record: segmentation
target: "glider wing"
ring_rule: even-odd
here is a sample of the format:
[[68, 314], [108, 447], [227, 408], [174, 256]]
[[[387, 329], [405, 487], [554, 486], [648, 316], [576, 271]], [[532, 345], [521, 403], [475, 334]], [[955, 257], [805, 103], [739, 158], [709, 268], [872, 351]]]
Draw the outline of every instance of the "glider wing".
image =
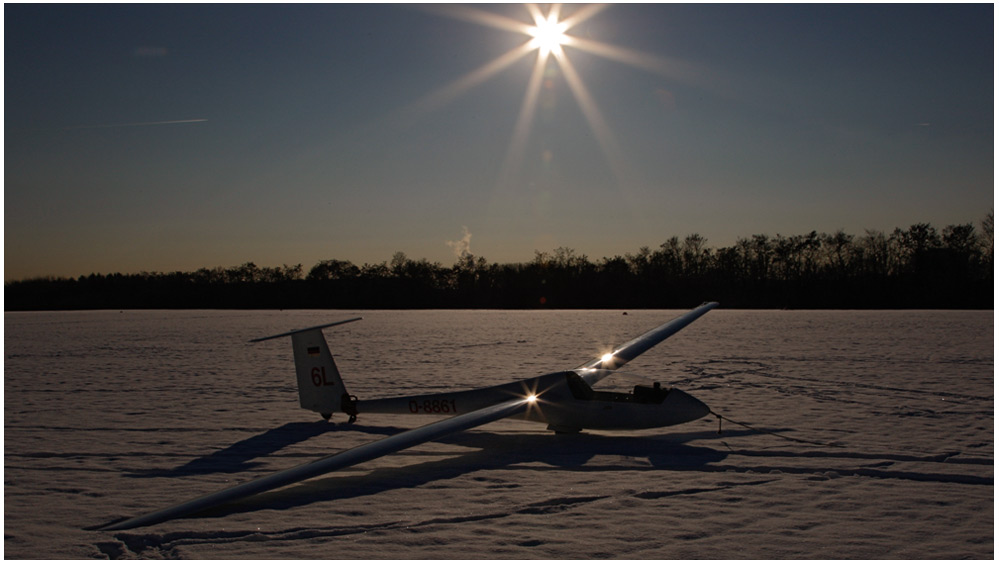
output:
[[141, 516], [102, 525], [97, 529], [107, 531], [128, 529], [150, 525], [202, 511], [230, 502], [301, 481], [333, 471], [365, 462], [460, 431], [472, 428], [513, 415], [522, 410], [530, 403], [527, 398], [517, 398], [444, 420], [433, 423], [350, 449], [343, 452], [238, 485], [161, 510]]
[[615, 348], [613, 352], [591, 361], [576, 369], [582, 371], [593, 370], [582, 374], [583, 379], [591, 386], [602, 379], [608, 376], [610, 372], [619, 368], [682, 329], [712, 309], [718, 306], [718, 302], [706, 302], [700, 306]]

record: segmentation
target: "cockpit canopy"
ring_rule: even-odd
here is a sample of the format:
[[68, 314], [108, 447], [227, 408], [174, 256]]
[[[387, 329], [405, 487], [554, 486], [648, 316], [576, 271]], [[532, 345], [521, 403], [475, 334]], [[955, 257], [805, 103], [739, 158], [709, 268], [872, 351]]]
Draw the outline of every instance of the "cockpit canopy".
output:
[[619, 402], [626, 403], [651, 404], [663, 404], [670, 391], [670, 387], [664, 387], [659, 383], [645, 383], [634, 385], [631, 392], [623, 391], [596, 390], [588, 384], [575, 372], [565, 372], [568, 386], [573, 396], [577, 399], [587, 401]]

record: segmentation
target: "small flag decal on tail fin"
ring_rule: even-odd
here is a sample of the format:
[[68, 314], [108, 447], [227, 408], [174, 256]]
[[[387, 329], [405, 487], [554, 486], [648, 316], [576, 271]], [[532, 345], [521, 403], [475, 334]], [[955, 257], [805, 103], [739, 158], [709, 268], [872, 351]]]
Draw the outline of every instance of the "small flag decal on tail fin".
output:
[[320, 354], [320, 347], [316, 346], [311, 346], [307, 348], [307, 352], [309, 356], [313, 356], [313, 357], [321, 355]]

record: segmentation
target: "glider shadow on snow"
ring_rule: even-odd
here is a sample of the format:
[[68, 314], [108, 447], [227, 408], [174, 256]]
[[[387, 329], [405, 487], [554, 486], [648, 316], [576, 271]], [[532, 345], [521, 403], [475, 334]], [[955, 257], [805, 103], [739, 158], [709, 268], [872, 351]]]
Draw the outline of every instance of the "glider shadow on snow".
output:
[[264, 464], [253, 460], [281, 451], [284, 448], [334, 430], [338, 428], [324, 421], [289, 423], [237, 442], [229, 446], [205, 456], [199, 457], [173, 469], [155, 469], [134, 471], [125, 475], [129, 477], [178, 477], [218, 473], [235, 473], [251, 470]]
[[[729, 454], [724, 450], [688, 445], [688, 441], [718, 437], [713, 431], [664, 436], [618, 436], [585, 434], [554, 437], [544, 434], [498, 433], [479, 430], [445, 437], [434, 442], [477, 449], [466, 453], [420, 453], [410, 456], [404, 451], [397, 456], [435, 457], [435, 459], [397, 467], [373, 469], [362, 475], [347, 476], [334, 474], [274, 491], [266, 492], [189, 515], [193, 517], [223, 517], [231, 514], [264, 509], [288, 509], [310, 505], [314, 503], [359, 498], [387, 491], [417, 487], [433, 482], [456, 478], [477, 472], [508, 468], [536, 472], [562, 471], [597, 472], [646, 469], [650, 466], [607, 462], [591, 464], [592, 459], [600, 456], [627, 457], [648, 462], [652, 469], [703, 470], [724, 460]], [[405, 430], [393, 427], [374, 427], [355, 425], [356, 430], [378, 434], [391, 434]], [[519, 487], [516, 482], [496, 483], [502, 476], [491, 476], [489, 487]], [[752, 435], [752, 430], [726, 432], [725, 437]]]

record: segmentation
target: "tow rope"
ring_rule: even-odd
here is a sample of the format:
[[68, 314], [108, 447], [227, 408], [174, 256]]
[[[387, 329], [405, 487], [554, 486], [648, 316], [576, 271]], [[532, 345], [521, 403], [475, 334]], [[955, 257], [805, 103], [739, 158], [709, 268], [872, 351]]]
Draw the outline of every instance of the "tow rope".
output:
[[789, 441], [814, 445], [840, 448], [844, 448], [843, 445], [803, 439], [788, 436], [780, 433], [759, 429], [738, 421], [732, 419], [717, 413], [711, 409], [710, 413], [718, 418], [719, 424], [718, 434], [722, 434], [722, 420], [744, 427], [754, 432], [772, 435]]

